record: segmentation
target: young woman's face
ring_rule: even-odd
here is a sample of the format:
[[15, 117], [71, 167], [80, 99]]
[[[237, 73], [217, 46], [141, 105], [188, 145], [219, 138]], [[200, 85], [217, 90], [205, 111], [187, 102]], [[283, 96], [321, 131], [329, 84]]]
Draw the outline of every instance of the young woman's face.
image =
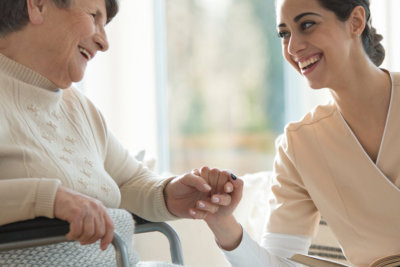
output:
[[345, 73], [349, 65], [352, 40], [348, 24], [337, 19], [336, 15], [332, 12], [320, 6], [317, 0], [277, 0], [276, 5], [278, 33], [282, 40], [282, 44], [283, 54], [286, 60], [301, 74], [306, 78], [312, 88], [316, 89], [330, 87], [338, 77]]

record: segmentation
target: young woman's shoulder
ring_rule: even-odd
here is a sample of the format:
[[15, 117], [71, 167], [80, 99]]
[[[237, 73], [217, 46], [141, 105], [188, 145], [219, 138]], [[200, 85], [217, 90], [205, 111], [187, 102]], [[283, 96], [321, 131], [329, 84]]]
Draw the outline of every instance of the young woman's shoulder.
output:
[[394, 87], [395, 86], [400, 86], [400, 72], [390, 72], [390, 73], [392, 77]]
[[305, 115], [304, 114], [303, 118], [298, 121], [289, 123], [286, 127], [285, 131], [296, 131], [301, 129], [302, 128], [312, 126], [324, 120], [332, 117], [335, 112], [337, 112], [337, 108], [333, 100], [332, 100], [327, 103], [322, 105], [320, 105], [316, 106], [316, 107]]

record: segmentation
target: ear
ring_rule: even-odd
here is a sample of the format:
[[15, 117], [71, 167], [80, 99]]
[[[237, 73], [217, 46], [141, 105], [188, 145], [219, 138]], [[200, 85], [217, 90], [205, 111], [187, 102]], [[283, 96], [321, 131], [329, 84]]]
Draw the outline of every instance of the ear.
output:
[[364, 8], [362, 6], [358, 6], [354, 8], [351, 14], [349, 19], [351, 26], [351, 33], [355, 36], [361, 36], [361, 35], [365, 28], [366, 23], [365, 12]]
[[43, 23], [44, 19], [44, 6], [46, 2], [46, 0], [26, 0], [27, 2], [27, 9], [29, 17], [31, 23], [36, 25], [39, 24]]

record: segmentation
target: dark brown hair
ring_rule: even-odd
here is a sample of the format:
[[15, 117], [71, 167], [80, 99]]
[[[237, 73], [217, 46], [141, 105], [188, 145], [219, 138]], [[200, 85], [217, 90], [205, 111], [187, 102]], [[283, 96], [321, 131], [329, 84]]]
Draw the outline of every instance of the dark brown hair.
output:
[[372, 22], [370, 8], [370, 0], [317, 0], [322, 7], [335, 13], [336, 16], [339, 20], [344, 21], [348, 20], [352, 12], [355, 7], [360, 6], [365, 10], [366, 18], [366, 23], [365, 28], [362, 34], [362, 41], [364, 49], [367, 54], [373, 63], [377, 66], [381, 65], [385, 57], [385, 50], [381, 43], [380, 43], [383, 38], [382, 35], [378, 34], [375, 29], [370, 22]]
[[[26, 0], [0, 0], [0, 37], [3, 37], [9, 33], [17, 31], [21, 29], [28, 23], [29, 19]], [[105, 0], [107, 15], [107, 23], [111, 21], [114, 16], [118, 13], [118, 0]], [[70, 6], [72, 1], [81, 1], [79, 0], [52, 0], [58, 7], [66, 9]]]

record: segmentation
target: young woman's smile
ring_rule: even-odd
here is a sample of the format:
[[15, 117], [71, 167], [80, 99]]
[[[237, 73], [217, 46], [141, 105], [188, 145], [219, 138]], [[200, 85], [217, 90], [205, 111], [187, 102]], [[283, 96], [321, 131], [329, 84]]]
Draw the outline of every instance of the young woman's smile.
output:
[[317, 54], [305, 57], [297, 60], [298, 64], [298, 66], [304, 76], [305, 76], [311, 73], [316, 67], [320, 62], [323, 56], [323, 54], [321, 53], [317, 53]]

